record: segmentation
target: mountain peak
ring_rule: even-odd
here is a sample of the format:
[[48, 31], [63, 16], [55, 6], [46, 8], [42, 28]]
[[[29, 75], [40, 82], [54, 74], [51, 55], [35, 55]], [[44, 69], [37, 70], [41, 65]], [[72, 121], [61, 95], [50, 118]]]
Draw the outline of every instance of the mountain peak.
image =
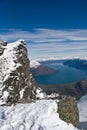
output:
[[[28, 55], [26, 46], [26, 42], [23, 40], [19, 40], [13, 43], [7, 44], [3, 50], [3, 45], [0, 46], [3, 51], [2, 55], [0, 57], [0, 104], [12, 104], [14, 102], [20, 102], [20, 100], [29, 100], [33, 99], [34, 94], [35, 94], [33, 90], [34, 89], [32, 83], [33, 85], [33, 78], [30, 73], [30, 62], [28, 58]], [[22, 95], [22, 96], [20, 95], [21, 93]]]

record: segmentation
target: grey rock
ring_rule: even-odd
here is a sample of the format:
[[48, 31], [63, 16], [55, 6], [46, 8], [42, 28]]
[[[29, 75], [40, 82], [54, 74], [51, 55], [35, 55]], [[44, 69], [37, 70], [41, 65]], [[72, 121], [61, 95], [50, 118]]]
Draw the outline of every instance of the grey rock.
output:
[[79, 122], [79, 112], [77, 106], [76, 99], [74, 97], [68, 96], [62, 96], [62, 97], [59, 103], [58, 104], [58, 112], [61, 119], [68, 123], [72, 123], [74, 126], [78, 126]]
[[1, 41], [0, 44], [0, 57], [4, 52], [5, 46], [7, 46], [7, 42], [5, 41]]
[[[34, 79], [31, 73], [30, 72], [30, 61], [28, 57], [27, 49], [26, 44], [23, 40], [21, 40], [15, 43], [16, 44], [11, 44], [11, 48], [8, 52], [9, 46], [7, 45], [6, 51], [3, 53], [1, 58], [0, 59], [0, 99], [1, 105], [9, 105], [14, 104], [20, 102], [24, 103], [26, 102], [30, 102], [36, 98], [35, 96], [36, 92], [36, 88], [34, 83]], [[10, 57], [12, 54], [12, 59], [9, 59], [9, 55]], [[13, 66], [13, 70], [12, 68]]]

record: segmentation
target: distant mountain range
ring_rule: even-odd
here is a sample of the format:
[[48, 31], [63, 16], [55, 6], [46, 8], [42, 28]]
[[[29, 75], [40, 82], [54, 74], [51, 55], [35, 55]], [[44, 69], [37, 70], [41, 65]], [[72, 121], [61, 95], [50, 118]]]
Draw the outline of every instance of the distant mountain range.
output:
[[39, 59], [35, 59], [35, 61], [43, 62], [48, 61], [53, 61], [64, 60], [77, 59], [83, 60], [87, 60], [87, 56], [72, 56], [74, 57], [69, 56], [67, 57], [59, 57], [61, 58], [57, 57], [59, 58], [55, 57], [45, 58]]
[[74, 67], [78, 69], [80, 69], [87, 70], [87, 60], [81, 59], [83, 60], [79, 59], [70, 59], [72, 60], [67, 60], [64, 62], [62, 63], [65, 65], [69, 66], [70, 67]]
[[46, 65], [41, 64], [40, 62], [36, 61], [35, 62], [34, 60], [30, 62], [30, 69], [31, 73], [35, 76], [46, 75], [51, 74], [56, 72], [58, 71], [54, 69], [46, 66]]
[[[43, 85], [39, 84], [40, 87], [47, 93], [51, 93], [56, 92], [60, 94], [61, 95], [70, 95], [76, 97], [78, 99], [80, 99], [80, 97], [86, 94], [87, 94], [87, 78], [86, 78], [82, 80], [81, 81], [72, 83], [64, 84], [58, 85], [60, 84], [56, 85], [50, 85], [52, 84], [48, 85], [44, 84]], [[40, 62], [42, 63], [46, 62], [47, 63], [52, 63], [56, 62], [54, 63], [58, 62], [58, 63], [62, 61], [63, 64], [70, 67], [74, 67], [74, 68], [87, 70], [87, 61], [85, 56], [84, 58], [80, 59], [82, 58], [78, 59], [74, 58], [75, 59], [68, 59], [64, 58], [57, 60], [52, 59], [47, 61], [44, 60]]]

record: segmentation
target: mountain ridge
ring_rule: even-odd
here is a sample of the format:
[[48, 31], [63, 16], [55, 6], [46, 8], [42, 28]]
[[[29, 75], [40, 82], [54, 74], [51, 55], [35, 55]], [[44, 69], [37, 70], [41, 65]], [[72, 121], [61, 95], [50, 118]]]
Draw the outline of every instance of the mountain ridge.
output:
[[9, 44], [6, 45], [2, 55], [0, 57], [0, 88], [0, 104], [10, 104], [14, 102], [14, 103], [19, 102], [23, 100], [32, 100], [35, 96], [35, 90], [36, 88], [31, 86], [34, 86], [33, 78], [31, 74], [29, 68], [30, 70], [30, 62], [28, 58], [28, 55], [25, 41], [23, 40], [19, 40], [13, 43]]
[[[10, 129], [10, 130], [17, 129], [22, 130], [20, 129], [29, 130], [39, 130], [41, 129], [46, 130], [44, 129], [51, 130], [61, 130], [66, 130], [68, 129], [73, 130], [73, 129], [77, 130], [78, 129], [73, 126], [75, 124], [71, 121], [72, 117], [73, 116], [70, 116], [67, 123], [61, 120], [60, 118], [60, 114], [57, 110], [59, 106], [58, 105], [59, 99], [58, 101], [59, 94], [57, 93], [50, 95], [46, 95], [46, 94], [42, 89], [35, 85], [34, 79], [31, 73], [30, 72], [30, 61], [28, 57], [27, 49], [26, 44], [24, 40], [19, 40], [15, 42], [10, 44], [6, 43], [5, 47], [3, 47], [3, 41], [1, 46], [0, 47], [1, 52], [0, 55], [0, 126], [1, 130], [5, 130]], [[73, 103], [71, 99], [73, 98], [71, 96], [70, 99], [69, 103]], [[75, 126], [77, 126], [78, 120], [76, 117], [76, 122]], [[77, 111], [75, 111], [76, 115], [77, 118], [78, 116], [78, 115]], [[67, 105], [67, 110], [70, 106], [71, 105]], [[65, 119], [66, 117], [66, 113], [64, 113]], [[65, 105], [64, 101], [62, 105]], [[76, 104], [74, 108], [77, 108]], [[47, 123], [49, 120], [49, 124]], [[43, 99], [45, 100], [40, 100]], [[61, 105], [60, 108], [61, 110]], [[69, 112], [68, 115], [70, 114]], [[19, 117], [17, 116], [20, 115]]]

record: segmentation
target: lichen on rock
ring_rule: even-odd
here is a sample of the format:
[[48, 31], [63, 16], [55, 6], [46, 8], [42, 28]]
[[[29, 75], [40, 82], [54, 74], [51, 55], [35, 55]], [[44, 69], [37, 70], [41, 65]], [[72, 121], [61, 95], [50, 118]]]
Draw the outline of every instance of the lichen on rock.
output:
[[74, 97], [68, 96], [63, 96], [59, 103], [58, 104], [58, 112], [61, 119], [68, 123], [71, 123], [75, 126], [77, 126], [79, 122], [79, 112], [77, 106], [76, 99]]

